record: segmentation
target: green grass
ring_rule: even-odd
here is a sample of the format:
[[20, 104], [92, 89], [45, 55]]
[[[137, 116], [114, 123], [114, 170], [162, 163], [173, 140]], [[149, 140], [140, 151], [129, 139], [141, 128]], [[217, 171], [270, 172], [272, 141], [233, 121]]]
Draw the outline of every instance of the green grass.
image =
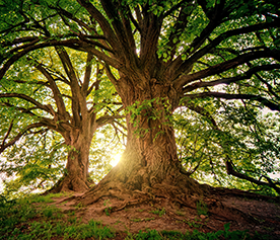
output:
[[206, 204], [206, 203], [203, 202], [203, 201], [199, 201], [196, 203], [197, 211], [198, 216], [202, 215], [207, 216], [208, 214], [208, 208]]
[[161, 209], [157, 209], [150, 211], [151, 213], [159, 215], [160, 217], [165, 214], [165, 209], [163, 208]]
[[183, 222], [189, 225], [189, 227], [194, 228], [200, 228], [204, 225], [202, 223], [198, 223], [198, 221], [194, 220], [196, 221], [192, 221], [182, 220]]
[[136, 222], [145, 222], [153, 220], [155, 220], [155, 218], [153, 217], [151, 218], [147, 218], [141, 219], [139, 218], [131, 219], [131, 221]]
[[[66, 214], [61, 212], [60, 209], [54, 206], [44, 205], [42, 204], [52, 202], [52, 201], [50, 196], [29, 196], [29, 197], [18, 199], [15, 201], [8, 201], [4, 198], [0, 198], [0, 240], [6, 240], [61, 239], [115, 239], [117, 233], [112, 228], [105, 226], [99, 221], [90, 220], [87, 224], [82, 223], [82, 218], [78, 219], [75, 211], [71, 211]], [[205, 233], [197, 231], [182, 233], [175, 231], [163, 231], [159, 232], [155, 230], [138, 231], [138, 233], [134, 234], [127, 232], [126, 240], [177, 240], [207, 240], [224, 239], [235, 240], [244, 239], [248, 240], [252, 239], [261, 240], [268, 239], [263, 236], [257, 235], [252, 237], [245, 231], [230, 231], [230, 225], [225, 223], [224, 230], [215, 232]], [[154, 210], [153, 213], [162, 216], [165, 212], [164, 208]], [[131, 219], [135, 222], [155, 220], [152, 218], [148, 218], [146, 219]], [[36, 209], [33, 203], [42, 203], [41, 205], [36, 204]], [[40, 219], [40, 221], [35, 221], [35, 219]], [[54, 197], [58, 195], [50, 195]]]
[[[110, 228], [101, 224], [101, 222], [90, 220], [88, 224], [81, 223], [81, 219], [77, 219], [75, 211], [70, 211], [62, 222], [63, 216], [59, 208], [41, 204], [36, 207], [31, 203], [48, 203], [52, 202], [51, 197], [58, 197], [62, 195], [58, 194], [58, 195], [38, 196], [35, 195], [13, 201], [6, 201], [3, 197], [0, 203], [0, 239], [16, 240], [49, 239], [53, 238], [68, 239], [83, 239], [90, 238], [101, 239], [114, 238], [115, 232]], [[40, 221], [33, 221], [37, 217], [41, 219]]]
[[261, 236], [257, 234], [255, 234], [252, 238], [247, 231], [229, 231], [230, 224], [228, 223], [229, 224], [225, 224], [224, 229], [216, 232], [204, 233], [197, 230], [195, 230], [192, 232], [186, 231], [186, 233], [184, 234], [178, 231], [163, 231], [159, 232], [155, 230], [148, 230], [144, 232], [140, 230], [137, 234], [134, 234], [128, 233], [126, 240], [182, 240], [217, 240], [221, 239], [236, 240], [263, 240], [267, 239], [266, 236]]

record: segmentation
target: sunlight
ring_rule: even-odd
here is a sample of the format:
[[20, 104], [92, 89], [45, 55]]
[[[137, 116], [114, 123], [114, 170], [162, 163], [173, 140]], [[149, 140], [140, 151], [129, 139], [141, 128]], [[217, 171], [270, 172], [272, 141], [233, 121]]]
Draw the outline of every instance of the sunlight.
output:
[[117, 154], [114, 156], [113, 156], [111, 161], [110, 162], [111, 166], [114, 167], [117, 165], [121, 158], [122, 154], [119, 153]]

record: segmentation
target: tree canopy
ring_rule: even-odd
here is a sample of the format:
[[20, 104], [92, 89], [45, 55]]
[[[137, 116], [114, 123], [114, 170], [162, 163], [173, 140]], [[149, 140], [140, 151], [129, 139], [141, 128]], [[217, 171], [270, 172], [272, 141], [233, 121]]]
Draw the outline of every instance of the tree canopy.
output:
[[[11, 1], [0, 0], [1, 27], [1, 56], [1, 99], [18, 97], [33, 104], [23, 109], [31, 114], [35, 114], [34, 106], [53, 116], [53, 126], [64, 128], [65, 120], [74, 124], [73, 132], [79, 126], [79, 132], [89, 132], [84, 127], [95, 128], [88, 122], [84, 122], [96, 108], [87, 108], [88, 94], [95, 82], [90, 85], [90, 70], [96, 63], [113, 85], [121, 101], [126, 113], [127, 142], [126, 149], [120, 162], [101, 182], [87, 193], [83, 201], [87, 204], [95, 202], [108, 195], [124, 200], [122, 207], [135, 201], [145, 201], [149, 198], [165, 198], [171, 201], [192, 206], [200, 196], [211, 195], [215, 189], [201, 184], [189, 177], [193, 174], [202, 179], [204, 174], [199, 175], [198, 171], [213, 174], [214, 178], [222, 185], [222, 179], [227, 178], [229, 183], [235, 177], [269, 189], [271, 194], [280, 193], [279, 182], [268, 174], [278, 171], [279, 129], [278, 121], [279, 117], [280, 19], [280, 4], [276, 1], [247, 0], [249, 1], [225, 0], [162, 1], [150, 0], [129, 1], [121, 0], [37, 0]], [[29, 98], [34, 94], [33, 86], [28, 87], [29, 93], [16, 95], [5, 88], [13, 81], [16, 85], [16, 89], [20, 89], [21, 83], [18, 78], [19, 72], [31, 79], [33, 74], [27, 65], [31, 63], [47, 79], [54, 98], [53, 102], [42, 104]], [[70, 97], [54, 93], [57, 89], [53, 75], [59, 78], [62, 83], [70, 86], [72, 96], [77, 96], [77, 101], [72, 103], [72, 121], [66, 113], [67, 109], [62, 100]], [[57, 75], [57, 71], [46, 69], [51, 60], [44, 64], [44, 56], [55, 48], [64, 73]], [[78, 160], [82, 154], [82, 146], [91, 144], [88, 136], [71, 151]], [[84, 65], [85, 73], [76, 74], [81, 67], [74, 68], [69, 56], [71, 51], [78, 55], [74, 61]], [[103, 106], [108, 108], [112, 102], [107, 92], [102, 92]], [[81, 167], [83, 174], [75, 172], [76, 176], [86, 175], [85, 168]], [[39, 91], [37, 96], [45, 101], [44, 93]], [[22, 102], [18, 101], [16, 108], [20, 110]], [[104, 118], [113, 120], [113, 114]], [[268, 112], [272, 112], [270, 117], [264, 116]], [[66, 75], [69, 81], [59, 75]], [[80, 83], [78, 75], [83, 77]], [[78, 139], [78, 134], [72, 139]], [[57, 109], [52, 108], [55, 103]], [[109, 85], [105, 88], [110, 91]]]

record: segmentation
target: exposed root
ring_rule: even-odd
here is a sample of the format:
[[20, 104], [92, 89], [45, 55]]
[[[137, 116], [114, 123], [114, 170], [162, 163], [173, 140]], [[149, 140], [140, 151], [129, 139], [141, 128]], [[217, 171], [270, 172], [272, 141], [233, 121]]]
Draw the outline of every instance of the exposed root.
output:
[[[108, 213], [120, 211], [126, 208], [133, 207], [137, 207], [144, 204], [144, 205], [159, 204], [163, 207], [173, 209], [176, 211], [182, 207], [186, 207], [192, 211], [197, 211], [197, 203], [202, 202], [206, 204], [207, 208], [207, 215], [215, 217], [216, 216], [227, 221], [232, 221], [241, 222], [243, 221], [255, 223], [255, 219], [247, 212], [242, 211], [236, 207], [228, 205], [223, 199], [223, 193], [224, 189], [215, 189], [207, 185], [202, 185], [182, 174], [176, 177], [168, 178], [161, 183], [156, 183], [152, 186], [145, 186], [144, 190], [134, 189], [128, 189], [125, 183], [118, 181], [102, 181], [83, 195], [75, 199], [75, 204], [81, 203], [86, 206], [90, 206], [97, 202], [106, 204], [100, 210], [101, 212], [108, 211]], [[226, 190], [233, 197], [240, 200], [240, 194], [236, 194], [236, 190]], [[109, 199], [114, 199], [114, 204], [105, 203]], [[242, 192], [246, 196], [246, 192]]]
[[279, 196], [277, 197], [266, 196], [250, 192], [237, 189], [218, 188], [211, 188], [210, 190], [213, 195], [227, 196], [244, 197], [242, 198], [254, 199], [263, 200], [265, 201], [272, 200], [276, 202], [280, 202], [280, 198]]
[[86, 192], [90, 187], [90, 183], [87, 181], [83, 181], [81, 178], [77, 177], [73, 177], [65, 176], [59, 180], [53, 187], [45, 192], [44, 195], [51, 193], [70, 192]]

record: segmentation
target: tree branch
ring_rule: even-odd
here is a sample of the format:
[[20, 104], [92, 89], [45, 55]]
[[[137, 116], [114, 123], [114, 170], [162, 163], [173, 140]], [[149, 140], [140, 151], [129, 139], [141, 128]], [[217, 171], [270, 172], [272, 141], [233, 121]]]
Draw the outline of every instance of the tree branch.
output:
[[84, 77], [84, 79], [82, 87], [82, 90], [85, 94], [89, 94], [87, 93], [90, 80], [92, 69], [92, 65], [93, 55], [90, 53], [87, 54], [86, 67]]
[[240, 80], [249, 79], [255, 74], [260, 71], [267, 71], [276, 69], [280, 69], [280, 64], [272, 64], [270, 65], [266, 65], [254, 67], [249, 70], [241, 75], [229, 78], [226, 78], [213, 81], [205, 82], [197, 82], [187, 86], [183, 88], [183, 91], [184, 93], [192, 91], [198, 88], [213, 86], [215, 86], [221, 84], [228, 84], [240, 81]]
[[12, 93], [2, 93], [4, 94], [0, 94], [0, 98], [14, 98], [12, 97], [23, 99], [33, 104], [38, 107], [38, 108], [47, 112], [54, 116], [55, 115], [55, 111], [53, 109], [51, 105], [44, 105], [40, 103], [34, 99], [29, 96], [25, 95], [26, 94]]
[[230, 69], [234, 68], [247, 62], [251, 60], [268, 57], [273, 57], [278, 60], [279, 59], [280, 60], [279, 56], [279, 52], [275, 50], [274, 51], [268, 50], [264, 51], [262, 51], [246, 53], [241, 55], [237, 57], [219, 64], [213, 66], [195, 73], [188, 75], [183, 75], [176, 80], [175, 79], [174, 83], [178, 89], [182, 88], [185, 85], [196, 80], [224, 72]]
[[276, 186], [277, 185], [273, 183], [270, 178], [266, 177], [264, 177], [268, 179], [268, 183], [266, 182], [260, 181], [246, 175], [238, 172], [234, 170], [234, 169], [233, 165], [231, 161], [227, 160], [226, 163], [227, 174], [230, 175], [237, 177], [241, 179], [247, 180], [258, 185], [263, 185], [268, 186], [272, 188], [279, 194], [280, 194], [280, 188]]
[[261, 103], [270, 109], [280, 111], [280, 106], [277, 104], [276, 104], [261, 96], [250, 94], [232, 94], [216, 92], [202, 92], [204, 93], [188, 94], [184, 95], [184, 97], [191, 99], [202, 98], [213, 97], [218, 98], [222, 98], [230, 100], [238, 99], [241, 100], [253, 100], [257, 101]]
[[103, 31], [104, 35], [110, 44], [113, 48], [114, 49], [118, 49], [119, 44], [116, 36], [109, 23], [106, 19], [90, 2], [86, 0], [77, 0], [79, 4], [85, 8], [94, 19], [98, 22], [100, 26]]
[[[44, 125], [41, 123], [33, 123], [35, 124], [31, 124], [26, 127], [22, 132], [18, 134], [10, 141], [6, 144], [5, 145], [5, 141], [3, 141], [0, 147], [0, 154], [4, 152], [4, 150], [13, 145], [28, 131], [34, 128], [42, 127]], [[9, 130], [11, 131], [12, 126], [11, 124]]]
[[5, 74], [14, 63], [22, 57], [28, 53], [34, 50], [51, 46], [64, 46], [78, 50], [89, 52], [93, 53], [95, 55], [99, 58], [104, 61], [108, 64], [118, 69], [120, 68], [120, 64], [116, 60], [111, 58], [105, 54], [93, 48], [95, 47], [91, 45], [89, 45], [85, 42], [81, 42], [81, 41], [77, 39], [61, 40], [62, 41], [43, 39], [45, 40], [45, 42], [37, 44], [33, 44], [27, 47], [22, 49], [22, 50], [10, 57], [6, 59], [1, 56], [0, 57], [0, 64], [1, 64], [6, 60], [5, 64], [4, 64], [0, 70], [0, 80], [2, 79]]
[[51, 75], [41, 64], [37, 63], [35, 66], [46, 78], [48, 81], [50, 85], [49, 85], [53, 93], [54, 97], [57, 107], [58, 113], [60, 116], [60, 117], [64, 118], [68, 116], [64, 102], [61, 95], [60, 91]]
[[[176, 70], [175, 76], [181, 73], [181, 72], [185, 72], [185, 70], [190, 68], [195, 62], [203, 56], [208, 53], [215, 47], [223, 41], [232, 36], [249, 33], [255, 31], [265, 29], [265, 28], [276, 27], [280, 24], [276, 21], [271, 21], [273, 22], [268, 22], [252, 25], [247, 27], [243, 27], [238, 29], [230, 30], [220, 35], [206, 46], [192, 55], [177, 69]], [[279, 53], [278, 56], [274, 56], [279, 60]]]

